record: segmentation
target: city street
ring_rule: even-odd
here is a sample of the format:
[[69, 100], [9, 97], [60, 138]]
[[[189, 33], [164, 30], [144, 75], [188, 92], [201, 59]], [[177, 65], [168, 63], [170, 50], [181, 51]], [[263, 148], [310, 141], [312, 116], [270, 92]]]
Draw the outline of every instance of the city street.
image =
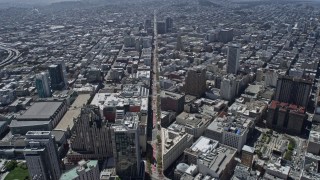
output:
[[[158, 102], [159, 90], [158, 81], [159, 69], [159, 65], [157, 57], [157, 47], [158, 49], [157, 40], [157, 23], [156, 12], [154, 12], [154, 36], [153, 43], [154, 47], [153, 52], [153, 63], [152, 88], [152, 96], [151, 94], [152, 102], [152, 113], [153, 111], [152, 118], [152, 136], [151, 140], [152, 154], [151, 168], [152, 172], [150, 175], [152, 179], [163, 179], [163, 175], [162, 168], [157, 166], [159, 162], [157, 162], [159, 150], [160, 147], [161, 149], [161, 144], [158, 144], [157, 136], [160, 135], [161, 137], [161, 130], [159, 129], [160, 123], [159, 121], [159, 127], [158, 124], [158, 115], [159, 117], [161, 112], [158, 112], [160, 106], [160, 102]], [[162, 173], [159, 173], [159, 169], [160, 171]], [[162, 156], [161, 153], [160, 156]]]

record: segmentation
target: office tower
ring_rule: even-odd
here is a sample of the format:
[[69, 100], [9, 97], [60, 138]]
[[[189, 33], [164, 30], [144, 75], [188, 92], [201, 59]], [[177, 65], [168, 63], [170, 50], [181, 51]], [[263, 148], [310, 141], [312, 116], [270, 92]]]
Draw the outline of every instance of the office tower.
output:
[[236, 77], [232, 75], [229, 75], [225, 77], [224, 76], [221, 82], [220, 89], [220, 95], [222, 99], [230, 101], [234, 100], [237, 94], [237, 89], [238, 85], [237, 84]]
[[115, 164], [117, 175], [119, 175], [121, 179], [127, 179], [131, 178], [136, 179], [144, 175], [143, 169], [141, 166], [141, 153], [139, 143], [139, 118], [136, 113], [127, 113], [122, 119], [118, 119], [115, 124], [112, 128], [112, 141], [113, 155], [115, 162]]
[[71, 169], [62, 174], [60, 180], [99, 180], [100, 178], [100, 174], [99, 170], [98, 161], [96, 160], [92, 160], [84, 161], [86, 160], [82, 160], [78, 162], [78, 166]]
[[161, 21], [157, 22], [157, 33], [160, 34], [165, 34], [166, 32], [166, 23], [164, 21]]
[[277, 82], [278, 78], [280, 72], [278, 70], [272, 69], [266, 69], [264, 75], [264, 81], [266, 86], [269, 87], [275, 87], [277, 86]]
[[87, 72], [86, 77], [88, 82], [90, 83], [101, 82], [102, 80], [103, 75], [101, 71], [101, 69], [95, 68], [90, 68]]
[[242, 164], [251, 168], [253, 163], [253, 158], [255, 149], [252, 147], [245, 145], [244, 145], [241, 152], [241, 162]]
[[183, 47], [182, 36], [181, 38], [181, 33], [178, 33], [177, 39], [176, 50], [180, 51], [180, 49], [181, 51]]
[[129, 35], [124, 38], [124, 43], [125, 47], [135, 47], [136, 43], [136, 40], [134, 35]]
[[280, 76], [278, 79], [277, 84], [275, 98], [275, 100], [282, 102], [293, 104], [300, 106], [307, 107], [311, 90], [312, 84], [312, 82], [310, 81], [298, 78], [295, 78], [287, 76]]
[[26, 142], [26, 147], [24, 150], [24, 154], [27, 164], [29, 172], [31, 179], [36, 180], [56, 180], [60, 178], [61, 172], [59, 161], [58, 157], [57, 148], [54, 142], [54, 137], [52, 136], [50, 131], [27, 131], [25, 142]]
[[170, 92], [166, 91], [161, 91], [161, 110], [166, 111], [173, 111], [177, 113], [178, 114], [182, 112], [184, 108], [185, 96], [180, 94]]
[[72, 151], [77, 152], [76, 154], [68, 154], [68, 159], [71, 161], [76, 162], [82, 159], [96, 159], [101, 160], [107, 157], [112, 156], [111, 135], [111, 127], [106, 123], [102, 119], [99, 111], [99, 107], [93, 106], [94, 105], [89, 105], [82, 108], [78, 119], [74, 123], [74, 132], [70, 140], [71, 146]]
[[43, 72], [44, 73], [37, 74], [35, 79], [36, 79], [35, 81], [38, 94], [39, 97], [42, 98], [50, 97], [51, 95], [50, 83], [49, 81], [48, 74]]
[[145, 22], [144, 26], [145, 30], [146, 30], [152, 27], [152, 21], [150, 19], [146, 19], [148, 20], [145, 20]]
[[168, 32], [172, 32], [173, 26], [173, 19], [171, 17], [167, 17], [165, 21], [166, 23], [166, 30], [167, 34]]
[[315, 130], [311, 130], [310, 133], [308, 142], [307, 151], [307, 152], [311, 153], [315, 155], [320, 155], [320, 132], [319, 132]]
[[239, 65], [240, 51], [239, 46], [235, 44], [231, 44], [233, 45], [229, 45], [227, 53], [227, 73], [236, 74], [237, 74], [237, 73], [239, 69]]
[[205, 93], [206, 89], [206, 70], [205, 68], [197, 67], [196, 68], [192, 68], [188, 70], [185, 81], [185, 93], [191, 95], [198, 97], [200, 97]]
[[268, 112], [266, 120], [266, 123], [267, 127], [272, 128], [283, 131], [285, 131], [292, 134], [301, 134], [303, 128], [304, 122], [306, 119], [305, 109], [304, 107], [286, 103], [273, 100], [270, 104], [268, 108]]
[[218, 32], [218, 41], [225, 43], [227, 43], [233, 40], [233, 29], [231, 28], [225, 28], [227, 29], [223, 29]]
[[49, 71], [51, 83], [51, 86], [52, 90], [62, 90], [66, 88], [68, 84], [66, 76], [66, 72], [65, 65], [63, 61], [58, 61], [58, 63], [54, 64], [49, 66]]

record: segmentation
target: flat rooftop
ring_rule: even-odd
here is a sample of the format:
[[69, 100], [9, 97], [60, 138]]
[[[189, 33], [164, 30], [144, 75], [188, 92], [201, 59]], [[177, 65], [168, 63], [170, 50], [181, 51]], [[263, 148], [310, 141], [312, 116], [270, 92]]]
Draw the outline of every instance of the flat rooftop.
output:
[[16, 119], [19, 120], [27, 120], [46, 119], [50, 119], [62, 104], [64, 102], [55, 102], [49, 101], [51, 102], [36, 102], [27, 110], [21, 116], [17, 116]]
[[211, 150], [216, 148], [218, 145], [218, 141], [202, 136], [191, 146], [191, 148], [190, 149], [195, 152], [199, 152], [200, 150], [200, 152], [205, 153], [211, 151]]
[[[78, 177], [79, 177], [78, 171], [82, 171], [87, 172], [91, 170], [91, 167], [97, 167], [98, 165], [98, 161], [96, 160], [90, 160], [88, 161], [80, 161], [78, 166], [74, 168], [73, 168], [66, 172], [61, 175], [60, 180], [69, 180], [74, 179]], [[85, 163], [86, 165], [86, 166], [83, 164], [81, 163]]]
[[237, 150], [228, 146], [220, 145], [220, 146], [200, 155], [198, 159], [198, 163], [203, 165], [207, 167], [215, 172], [220, 175], [222, 172], [234, 157]]
[[90, 98], [90, 94], [79, 94], [69, 109], [58, 124], [54, 129], [54, 130], [58, 130], [67, 131], [68, 128], [72, 129], [74, 125], [74, 121], [73, 120], [79, 116], [81, 112], [81, 107], [82, 109], [83, 105], [87, 104], [87, 103]]
[[181, 94], [174, 93], [167, 91], [161, 91], [161, 97], [169, 97], [175, 99], [179, 99], [183, 97], [183, 95]]

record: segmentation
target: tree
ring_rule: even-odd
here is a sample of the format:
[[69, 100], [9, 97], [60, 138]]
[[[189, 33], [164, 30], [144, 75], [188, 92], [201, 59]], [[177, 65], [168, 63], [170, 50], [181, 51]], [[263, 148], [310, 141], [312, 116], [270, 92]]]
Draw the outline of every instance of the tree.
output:
[[273, 134], [273, 130], [271, 129], [267, 131], [267, 134], [272, 135]]
[[6, 163], [5, 168], [9, 171], [11, 171], [17, 167], [17, 162], [15, 160], [11, 160], [13, 161], [8, 161], [10, 162]]
[[161, 142], [161, 137], [158, 133], [157, 137], [157, 141], [159, 145]]
[[152, 173], [151, 163], [149, 159], [147, 159], [147, 165], [148, 171], [151, 175]]

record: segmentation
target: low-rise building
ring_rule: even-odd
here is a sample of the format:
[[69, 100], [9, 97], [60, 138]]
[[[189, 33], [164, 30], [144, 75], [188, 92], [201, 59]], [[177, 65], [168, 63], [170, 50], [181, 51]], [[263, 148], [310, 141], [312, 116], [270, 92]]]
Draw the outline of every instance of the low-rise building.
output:
[[288, 166], [283, 166], [278, 162], [274, 163], [270, 163], [267, 165], [266, 172], [264, 176], [264, 179], [269, 180], [273, 180], [277, 178], [284, 179], [284, 180], [288, 179], [290, 170], [291, 168]]
[[18, 116], [11, 122], [10, 127], [12, 134], [20, 134], [24, 135], [25, 134], [29, 131], [38, 131], [42, 130], [51, 131], [59, 122], [67, 110], [67, 105], [65, 100], [58, 101], [49, 99], [43, 99], [32, 104], [31, 107], [26, 110], [23, 114]]
[[237, 116], [224, 116], [222, 117], [217, 117], [207, 128], [205, 134], [206, 137], [216, 140], [221, 143], [237, 149], [238, 152], [240, 152], [254, 128], [254, 120], [251, 118], [244, 117], [240, 116], [236, 117]]
[[[176, 124], [184, 126], [185, 132], [194, 136], [194, 138], [197, 138], [203, 135], [204, 132], [211, 122], [212, 120], [213, 119], [209, 116], [201, 114], [193, 114], [185, 112], [183, 112], [177, 116], [176, 119]], [[168, 128], [174, 128], [174, 124]]]
[[78, 166], [69, 170], [61, 175], [60, 180], [98, 180], [100, 177], [99, 169], [97, 160], [92, 160], [84, 161], [86, 160], [82, 160], [78, 162]]
[[185, 154], [189, 161], [192, 163], [196, 160], [196, 164], [198, 168], [199, 173], [200, 173], [204, 176], [210, 176], [213, 178], [224, 180], [230, 179], [232, 174], [233, 174], [234, 168], [236, 164], [234, 158], [236, 153], [236, 149], [231, 147], [220, 144], [216, 141], [212, 139], [201, 136], [189, 149], [186, 149]]

